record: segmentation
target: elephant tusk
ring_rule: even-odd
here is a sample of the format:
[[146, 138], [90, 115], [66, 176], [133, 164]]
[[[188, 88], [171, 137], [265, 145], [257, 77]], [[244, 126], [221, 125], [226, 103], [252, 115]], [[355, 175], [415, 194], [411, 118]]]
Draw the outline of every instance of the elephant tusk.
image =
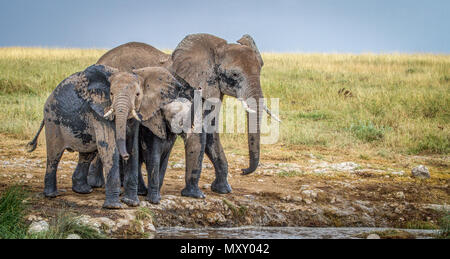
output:
[[256, 111], [250, 108], [246, 102], [247, 101], [245, 101], [241, 99], [241, 102], [243, 107], [247, 112], [252, 113], [256, 113]]
[[132, 115], [137, 121], [141, 122], [141, 120], [135, 110], [134, 108], [132, 111]]
[[113, 114], [114, 110], [112, 107], [105, 115], [104, 113], [104, 118], [108, 118], [109, 116]]
[[268, 107], [264, 105], [264, 109], [268, 114], [269, 115], [277, 121], [281, 123], [281, 120], [275, 115], [269, 110], [271, 109], [268, 109]]

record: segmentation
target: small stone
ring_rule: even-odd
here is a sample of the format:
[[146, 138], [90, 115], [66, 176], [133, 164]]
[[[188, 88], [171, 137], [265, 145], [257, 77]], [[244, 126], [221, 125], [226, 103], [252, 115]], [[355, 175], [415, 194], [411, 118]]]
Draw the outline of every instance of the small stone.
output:
[[405, 197], [404, 193], [400, 191], [400, 192], [395, 193], [395, 197], [399, 199], [405, 199]]
[[372, 234], [368, 235], [366, 239], [380, 239], [380, 236], [376, 234]]
[[250, 195], [246, 194], [248, 195], [244, 195], [242, 196], [250, 200], [254, 200], [255, 198], [255, 196], [251, 195]]
[[390, 174], [395, 175], [401, 176], [405, 175], [404, 171], [400, 171], [398, 172], [393, 172]]
[[423, 165], [419, 165], [418, 167], [413, 168], [411, 172], [413, 177], [420, 178], [430, 178], [430, 173], [428, 169], [428, 168]]
[[68, 239], [81, 239], [81, 237], [79, 235], [75, 234], [70, 234], [65, 238]]
[[156, 232], [156, 230], [155, 226], [151, 223], [147, 223], [146, 225], [145, 223], [145, 229], [148, 231], [152, 232]]
[[211, 184], [205, 184], [201, 187], [204, 189], [208, 189], [211, 188]]
[[41, 221], [35, 222], [34, 222], [29, 226], [28, 233], [31, 234], [36, 234], [50, 230], [49, 229], [49, 225], [46, 221], [42, 220]]

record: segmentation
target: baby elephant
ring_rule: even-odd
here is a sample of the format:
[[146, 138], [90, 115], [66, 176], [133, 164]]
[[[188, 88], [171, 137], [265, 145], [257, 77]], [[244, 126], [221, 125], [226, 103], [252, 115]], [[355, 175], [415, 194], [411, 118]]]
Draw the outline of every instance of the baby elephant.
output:
[[[119, 198], [121, 184], [119, 174], [119, 163], [120, 157], [125, 161], [129, 160], [137, 164], [139, 120], [144, 125], [152, 125], [152, 117], [160, 111], [161, 107], [169, 103], [178, 85], [172, 84], [165, 84], [157, 79], [169, 74], [166, 70], [159, 68], [147, 68], [154, 73], [149, 73], [153, 80], [147, 80], [135, 74], [126, 72], [120, 72], [116, 69], [101, 65], [92, 65], [82, 72], [76, 73], [61, 82], [46, 101], [44, 109], [44, 119], [38, 132], [35, 137], [29, 144], [30, 152], [36, 148], [37, 139], [44, 125], [46, 129], [47, 159], [44, 193], [46, 197], [54, 197], [58, 195], [56, 184], [56, 173], [58, 164], [65, 150], [79, 152], [79, 161], [73, 177], [73, 191], [80, 193], [88, 193], [92, 191], [91, 187], [87, 184], [87, 176], [90, 163], [97, 153], [102, 161], [104, 173], [108, 176], [105, 187], [106, 197], [103, 207], [112, 209], [123, 208]], [[137, 189], [127, 187], [135, 184], [124, 184], [125, 190], [125, 197], [121, 200], [130, 206], [138, 206]], [[137, 182], [137, 165], [126, 171], [124, 182], [133, 183]], [[151, 82], [158, 87], [143, 87], [143, 82]]]

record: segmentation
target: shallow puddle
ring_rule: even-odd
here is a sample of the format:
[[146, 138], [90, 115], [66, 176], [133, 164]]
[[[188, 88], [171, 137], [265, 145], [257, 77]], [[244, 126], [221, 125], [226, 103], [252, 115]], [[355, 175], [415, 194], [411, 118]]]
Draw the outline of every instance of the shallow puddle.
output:
[[[357, 238], [356, 235], [375, 231], [389, 230], [386, 228], [322, 228], [300, 227], [249, 227], [227, 228], [184, 228], [173, 227], [169, 228], [159, 228], [155, 237], [159, 239], [236, 239], [240, 238], [245, 239], [352, 239]], [[438, 232], [434, 230], [418, 230], [404, 229], [404, 230], [416, 236], [416, 238], [423, 239], [432, 238], [432, 235]]]

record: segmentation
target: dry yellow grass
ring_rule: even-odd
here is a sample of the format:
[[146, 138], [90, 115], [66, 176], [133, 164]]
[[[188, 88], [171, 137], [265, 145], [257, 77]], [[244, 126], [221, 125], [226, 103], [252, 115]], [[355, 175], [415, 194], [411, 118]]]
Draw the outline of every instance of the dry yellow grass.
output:
[[[261, 81], [265, 97], [280, 98], [281, 118], [283, 119], [279, 144], [285, 146], [308, 146], [362, 150], [372, 153], [401, 153], [448, 154], [450, 150], [450, 56], [422, 54], [413, 55], [397, 54], [376, 55], [372, 54], [355, 55], [347, 54], [287, 54], [263, 53], [265, 64], [262, 74]], [[30, 138], [38, 127], [42, 114], [42, 107], [47, 96], [62, 79], [94, 63], [107, 50], [26, 48], [0, 48], [0, 121], [0, 133], [5, 133], [20, 138]], [[224, 146], [232, 146], [237, 141], [242, 144], [237, 146], [245, 153], [245, 134], [223, 134]], [[348, 90], [351, 94], [338, 94], [341, 88]]]

